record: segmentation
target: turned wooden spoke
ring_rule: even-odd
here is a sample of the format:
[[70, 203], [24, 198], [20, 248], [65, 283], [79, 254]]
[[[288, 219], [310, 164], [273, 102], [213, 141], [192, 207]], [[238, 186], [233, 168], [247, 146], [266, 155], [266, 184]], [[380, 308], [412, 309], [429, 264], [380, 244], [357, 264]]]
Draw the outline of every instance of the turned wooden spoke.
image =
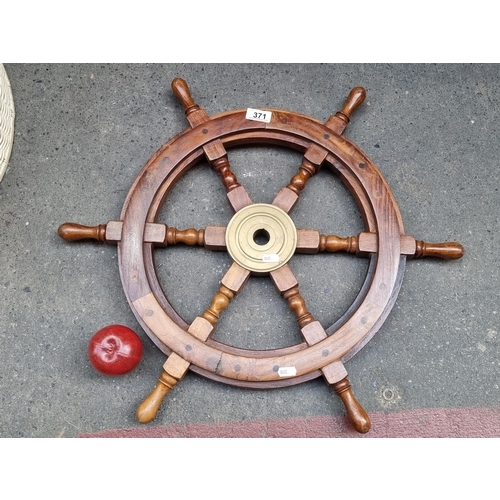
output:
[[298, 323], [301, 328], [314, 321], [314, 317], [312, 315], [307, 309], [304, 298], [300, 294], [297, 281], [291, 269], [288, 264], [287, 264], [276, 270], [270, 272], [270, 277], [282, 296], [286, 299], [290, 308], [296, 316]]
[[182, 230], [162, 224], [155, 224], [149, 224], [146, 226], [145, 241], [155, 243], [160, 246], [165, 246], [183, 244], [190, 246], [203, 246], [207, 249], [212, 250], [225, 250], [225, 227], [217, 226], [208, 226], [203, 229], [190, 228]]
[[314, 165], [310, 161], [304, 160], [299, 168], [299, 172], [292, 178], [290, 182], [287, 186], [290, 190], [299, 195], [304, 188], [308, 179], [316, 173], [319, 167]]
[[228, 158], [224, 156], [213, 162], [212, 166], [220, 176], [223, 183], [227, 191], [230, 191], [237, 188], [242, 185], [238, 181], [236, 176], [231, 170]]
[[277, 206], [288, 213], [296, 204], [300, 194], [305, 187], [308, 179], [314, 175], [320, 170], [322, 162], [327, 158], [327, 151], [323, 148], [315, 144], [311, 144], [304, 154], [298, 173], [294, 175], [288, 185], [282, 188], [278, 193], [272, 203], [273, 205]]
[[322, 234], [320, 237], [320, 242], [318, 250], [321, 252], [325, 251], [328, 252], [334, 252], [343, 251], [349, 253], [356, 253], [358, 250], [358, 237], [354, 236], [343, 238], [335, 235], [331, 235], [327, 236]]
[[302, 327], [308, 324], [314, 320], [312, 314], [307, 310], [304, 298], [300, 294], [298, 287], [295, 287], [283, 293], [283, 297], [287, 300], [289, 306], [296, 315], [299, 326]]
[[[207, 159], [215, 170], [220, 176], [227, 193], [228, 198], [235, 211], [251, 204], [252, 202], [248, 193], [244, 187], [239, 183], [236, 176], [231, 170], [226, 150], [219, 138], [203, 146], [204, 153]], [[175, 78], [172, 83], [172, 90], [184, 107], [187, 119], [192, 128], [205, 124], [210, 121], [208, 114], [195, 103], [193, 99], [189, 88], [186, 82], [180, 78]], [[209, 132], [205, 128], [204, 133]]]
[[363, 253], [361, 253], [359, 244], [360, 236], [354, 236], [342, 237], [335, 235], [324, 235], [315, 230], [309, 229], [299, 229], [297, 232], [298, 236], [297, 253], [309, 253], [328, 252], [332, 253], [341, 251], [364, 256], [368, 252], [376, 252], [376, 237], [374, 240], [370, 239], [369, 244], [363, 246]]
[[222, 311], [228, 306], [231, 299], [240, 291], [247, 281], [251, 273], [236, 263], [234, 262], [228, 271], [221, 281], [221, 285], [217, 294], [213, 297], [212, 302], [208, 309], [202, 314], [202, 317], [215, 326], [219, 318]]
[[222, 311], [229, 305], [229, 301], [234, 297], [234, 293], [226, 287], [222, 285], [219, 289], [218, 293], [214, 297], [210, 306], [201, 316], [208, 320], [212, 325], [216, 325]]
[[[297, 174], [293, 176], [289, 184], [280, 190], [272, 203], [287, 212], [288, 212], [294, 207], [309, 178], [316, 174], [320, 169], [322, 164], [328, 155], [328, 151], [324, 148], [313, 143], [307, 148]], [[361, 104], [364, 100], [366, 95], [365, 89], [361, 87], [355, 87], [349, 94], [341, 111], [330, 117], [325, 124], [334, 134], [342, 134], [350, 120], [351, 115]], [[325, 134], [323, 138], [328, 138], [330, 134]]]
[[203, 246], [205, 242], [205, 230], [201, 229], [197, 230], [193, 228], [191, 228], [184, 230], [179, 230], [172, 227], [168, 227], [166, 231], [166, 235], [165, 242], [168, 245], [172, 245], [176, 244], [181, 243], [192, 246], [196, 245]]

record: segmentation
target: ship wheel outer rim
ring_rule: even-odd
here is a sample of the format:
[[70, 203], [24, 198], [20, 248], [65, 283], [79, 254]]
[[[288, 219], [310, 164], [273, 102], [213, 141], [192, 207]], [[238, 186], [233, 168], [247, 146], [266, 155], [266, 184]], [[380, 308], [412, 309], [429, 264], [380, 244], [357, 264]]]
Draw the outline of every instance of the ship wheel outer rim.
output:
[[[321, 368], [335, 361], [352, 357], [378, 330], [390, 311], [399, 291], [404, 270], [404, 258], [400, 254], [400, 235], [403, 231], [400, 213], [391, 191], [381, 173], [359, 148], [340, 135], [336, 134], [315, 119], [291, 112], [272, 110], [280, 119], [269, 124], [250, 122], [244, 118], [244, 111], [228, 112], [215, 116], [201, 126], [182, 132], [165, 144], [142, 169], [129, 191], [122, 211], [123, 229], [121, 240], [118, 244], [120, 274], [126, 297], [134, 314], [150, 337], [159, 346], [159, 342], [191, 363], [190, 369], [210, 378], [234, 385], [254, 387], [291, 385], [320, 376]], [[278, 350], [287, 353], [280, 356], [245, 357], [230, 353], [233, 347], [217, 344], [231, 349], [225, 351], [202, 342], [180, 327], [163, 309], [150, 285], [145, 268], [144, 250], [152, 245], [142, 241], [145, 225], [151, 217], [151, 206], [166, 180], [175, 173], [174, 184], [203, 154], [203, 146], [218, 138], [225, 144], [278, 143], [286, 147], [300, 149], [301, 140], [304, 144], [316, 143], [327, 150], [330, 157], [338, 161], [356, 178], [370, 204], [377, 225], [378, 251], [373, 257], [377, 260], [368, 290], [354, 312], [336, 332], [318, 343], [295, 351], [296, 346]], [[174, 149], [184, 152], [183, 143], [191, 144], [180, 160], [171, 162], [172, 166], [165, 169], [164, 155]], [[295, 377], [280, 379], [276, 367], [293, 365], [297, 371]], [[382, 221], [378, 212], [381, 198], [390, 213], [389, 221]], [[362, 330], [363, 334], [354, 335], [356, 341], [345, 345], [350, 333], [346, 325]], [[375, 195], [366, 187], [370, 176], [377, 181], [378, 189]], [[378, 263], [383, 257], [389, 264], [389, 272], [384, 268], [383, 274]], [[374, 322], [370, 320], [361, 314], [375, 312], [377, 316]], [[374, 282], [379, 288], [384, 287], [382, 299], [374, 290]], [[143, 195], [154, 190], [147, 207]], [[349, 146], [349, 158], [339, 146], [342, 143]], [[353, 158], [358, 158], [358, 166], [363, 162], [363, 168], [352, 168]], [[270, 370], [268, 359], [279, 360]], [[167, 193], [163, 193], [157, 205], [161, 205]], [[259, 140], [259, 136], [269, 132], [269, 136]], [[177, 172], [183, 162], [183, 172]], [[277, 137], [269, 140], [272, 135], [273, 130]], [[142, 234], [138, 234], [137, 227], [142, 228]], [[141, 217], [137, 216], [136, 210], [141, 211]]]

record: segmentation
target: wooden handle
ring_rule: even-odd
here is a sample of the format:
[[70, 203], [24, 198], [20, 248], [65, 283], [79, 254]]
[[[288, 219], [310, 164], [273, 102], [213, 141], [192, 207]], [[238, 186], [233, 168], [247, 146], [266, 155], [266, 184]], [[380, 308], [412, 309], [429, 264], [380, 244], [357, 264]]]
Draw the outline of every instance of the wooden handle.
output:
[[136, 413], [137, 420], [141, 423], [148, 423], [154, 419], [166, 394], [170, 391], [177, 382], [177, 380], [164, 371], [163, 371], [158, 380], [158, 382], [151, 393], [139, 406]]
[[362, 87], [354, 87], [350, 92], [340, 113], [346, 117], [349, 122], [351, 115], [360, 105], [364, 100], [366, 96], [366, 90]]
[[444, 259], [460, 259], [464, 254], [464, 247], [459, 243], [455, 242], [433, 243], [427, 243], [423, 241], [416, 241], [416, 249], [414, 258], [433, 257]]
[[360, 433], [366, 433], [371, 429], [371, 424], [369, 416], [354, 397], [349, 381], [348, 381], [347, 377], [332, 385], [334, 390], [338, 394], [345, 406], [348, 418], [355, 430]]
[[174, 93], [183, 105], [187, 114], [191, 107], [192, 108], [196, 108], [198, 107], [194, 101], [186, 81], [181, 78], [175, 78], [172, 82], [171, 86]]
[[70, 241], [74, 241], [88, 239], [93, 239], [105, 242], [106, 240], [106, 225], [88, 226], [81, 225], [74, 223], [63, 223], [58, 229], [59, 236], [65, 240]]

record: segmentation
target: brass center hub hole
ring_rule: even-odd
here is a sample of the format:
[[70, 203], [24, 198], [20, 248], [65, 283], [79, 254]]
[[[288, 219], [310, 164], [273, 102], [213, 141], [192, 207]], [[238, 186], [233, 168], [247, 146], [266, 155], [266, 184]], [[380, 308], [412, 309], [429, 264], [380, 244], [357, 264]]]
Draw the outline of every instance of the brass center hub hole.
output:
[[268, 204], [253, 204], [239, 210], [230, 221], [226, 230], [226, 244], [229, 254], [236, 263], [255, 274], [266, 274], [283, 266], [294, 254], [297, 243], [297, 231], [293, 222], [287, 213], [278, 207]]
[[264, 229], [259, 229], [254, 233], [253, 238], [254, 242], [259, 246], [263, 246], [268, 244], [270, 240], [270, 236], [268, 232]]

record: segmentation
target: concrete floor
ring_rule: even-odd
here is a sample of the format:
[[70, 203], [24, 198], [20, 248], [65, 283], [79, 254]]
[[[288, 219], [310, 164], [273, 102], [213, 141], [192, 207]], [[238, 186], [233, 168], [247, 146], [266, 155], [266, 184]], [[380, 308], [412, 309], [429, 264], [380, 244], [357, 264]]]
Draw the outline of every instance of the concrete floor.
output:
[[[145, 432], [135, 419], [135, 409], [155, 384], [166, 356], [145, 335], [128, 305], [120, 281], [116, 247], [92, 242], [69, 243], [59, 239], [56, 228], [66, 220], [96, 226], [118, 218], [127, 193], [143, 165], [163, 143], [188, 127], [183, 110], [169, 88], [173, 78], [180, 76], [189, 82], [194, 98], [210, 115], [246, 107], [287, 109], [325, 121], [341, 107], [352, 86], [365, 86], [367, 101], [356, 111], [345, 135], [367, 154], [384, 174], [400, 206], [406, 233], [427, 241], [460, 241], [466, 252], [460, 261], [421, 260], [408, 262], [401, 291], [390, 315], [374, 339], [346, 365], [355, 395], [369, 413], [388, 417], [433, 410], [465, 411], [489, 411], [479, 426], [479, 436], [498, 436], [500, 398], [499, 357], [500, 277], [497, 250], [499, 246], [500, 65], [283, 64], [255, 65], [183, 64], [6, 64], [16, 107], [15, 138], [9, 168], [0, 185], [0, 247], [2, 276], [0, 282], [0, 437], [73, 437], [127, 429]], [[321, 379], [287, 388], [263, 391], [230, 387], [189, 372], [164, 402], [156, 420], [148, 428], [206, 424], [245, 427], [245, 422], [282, 422], [344, 416], [343, 405]], [[299, 342], [294, 318], [267, 278], [252, 279], [223, 316], [217, 330], [218, 340], [260, 350]], [[207, 307], [230, 261], [227, 254], [179, 247], [157, 251], [158, 275], [172, 304], [187, 322]], [[367, 262], [344, 255], [294, 256], [293, 268], [311, 311], [323, 324], [332, 324], [351, 303], [363, 281]], [[179, 228], [226, 224], [232, 214], [216, 175], [202, 164], [191, 169], [171, 192], [162, 211], [162, 221]], [[321, 171], [308, 185], [293, 213], [295, 225], [347, 236], [363, 229], [360, 213], [344, 186], [331, 174]], [[229, 152], [232, 167], [255, 201], [269, 202], [297, 170], [301, 156], [295, 151], [259, 146]], [[136, 370], [121, 377], [104, 377], [93, 370], [87, 358], [87, 343], [95, 331], [113, 322], [135, 329], [144, 341], [144, 358]], [[413, 436], [426, 434], [413, 420]], [[476, 430], [464, 428], [460, 436], [477, 435]]]

